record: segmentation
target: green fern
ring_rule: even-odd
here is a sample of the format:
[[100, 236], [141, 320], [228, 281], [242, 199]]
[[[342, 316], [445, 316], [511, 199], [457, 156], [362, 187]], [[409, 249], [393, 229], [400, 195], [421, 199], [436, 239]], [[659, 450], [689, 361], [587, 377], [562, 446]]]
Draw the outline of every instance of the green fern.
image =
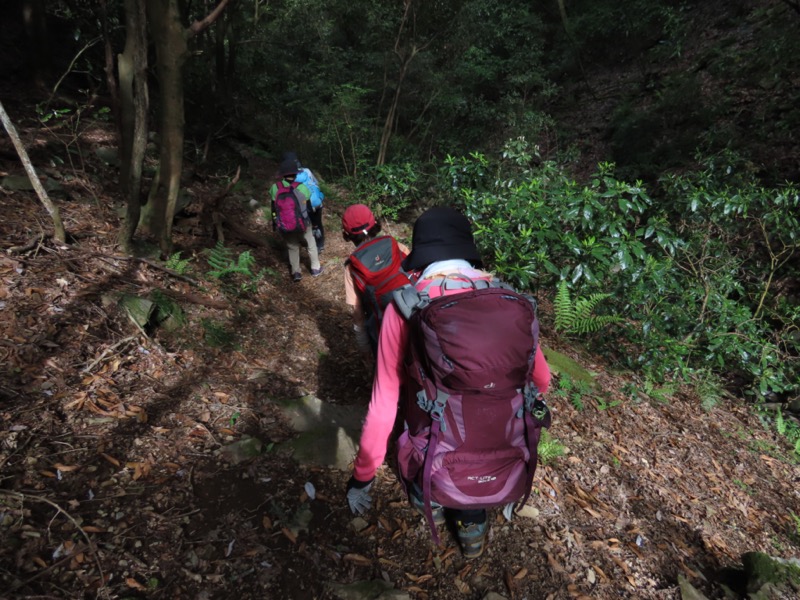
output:
[[603, 300], [612, 296], [607, 293], [596, 293], [584, 298], [572, 299], [568, 287], [566, 280], [561, 280], [554, 302], [555, 314], [555, 326], [557, 330], [570, 334], [584, 335], [590, 333], [594, 333], [607, 326], [622, 321], [621, 317], [614, 315], [592, 315], [594, 308]]
[[208, 252], [208, 263], [211, 268], [207, 274], [216, 279], [222, 279], [233, 274], [240, 274], [249, 277], [254, 277], [251, 268], [257, 263], [249, 250], [242, 253], [234, 261], [231, 251], [222, 244], [222, 242], [217, 242], [216, 246]]
[[538, 456], [540, 461], [544, 466], [556, 458], [563, 456], [566, 452], [565, 446], [556, 439], [552, 437], [546, 429], [542, 429], [541, 435], [538, 447]]
[[171, 317], [177, 325], [182, 325], [186, 323], [186, 318], [185, 314], [179, 305], [174, 300], [167, 296], [160, 289], [155, 289], [150, 296], [157, 309], [157, 318], [160, 323]]
[[188, 266], [191, 261], [191, 258], [181, 259], [181, 251], [171, 255], [165, 264], [166, 268], [167, 268], [180, 274], [184, 274], [186, 271]]
[[780, 435], [786, 435], [787, 429], [787, 425], [781, 410], [779, 408], [776, 413], [775, 420], [776, 429]]
[[667, 383], [659, 384], [649, 378], [646, 378], [643, 385], [643, 391], [647, 396], [656, 401], [663, 404], [669, 404], [671, 397], [677, 392], [677, 385], [674, 383]]

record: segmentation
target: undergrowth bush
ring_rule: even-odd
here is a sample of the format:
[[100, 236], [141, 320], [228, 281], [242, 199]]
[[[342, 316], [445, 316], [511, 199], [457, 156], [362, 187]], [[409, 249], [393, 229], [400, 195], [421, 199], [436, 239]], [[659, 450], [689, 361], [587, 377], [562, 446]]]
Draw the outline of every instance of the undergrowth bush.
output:
[[[734, 375], [746, 382], [746, 391], [761, 399], [767, 395], [785, 393], [800, 386], [800, 341], [797, 334], [797, 303], [789, 300], [797, 291], [798, 268], [800, 195], [792, 185], [771, 189], [761, 188], [736, 156], [724, 154], [705, 159], [704, 167], [694, 173], [663, 178], [656, 203], [640, 182], [630, 183], [615, 178], [613, 164], [602, 163], [587, 184], [579, 184], [554, 162], [542, 161], [523, 139], [511, 141], [498, 161], [479, 155], [447, 161], [440, 176], [442, 192], [455, 198], [473, 223], [476, 241], [493, 269], [503, 278], [521, 289], [553, 290], [560, 280], [572, 297], [603, 298], [608, 317], [625, 318], [626, 355], [621, 358], [631, 367], [642, 370], [657, 385], [676, 377], [685, 380], [700, 368], [722, 375]], [[618, 339], [607, 335], [608, 348], [619, 349]]]
[[424, 172], [421, 165], [408, 162], [403, 164], [372, 166], [361, 165], [358, 177], [351, 178], [350, 183], [360, 202], [366, 204], [371, 207], [377, 218], [392, 221], [397, 221], [400, 215], [407, 209], [417, 204], [421, 196], [419, 190], [424, 187]]

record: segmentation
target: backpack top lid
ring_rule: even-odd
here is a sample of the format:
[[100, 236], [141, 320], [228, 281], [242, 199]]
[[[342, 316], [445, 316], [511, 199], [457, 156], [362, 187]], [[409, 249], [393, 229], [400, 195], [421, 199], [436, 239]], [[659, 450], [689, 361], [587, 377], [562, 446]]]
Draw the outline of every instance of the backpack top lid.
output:
[[478, 267], [482, 266], [480, 254], [475, 244], [471, 229], [470, 223], [467, 217], [450, 207], [434, 207], [424, 212], [416, 221], [414, 225], [412, 239], [412, 251], [404, 261], [402, 266], [407, 271], [413, 271], [421, 269], [433, 262], [450, 259], [463, 259]]
[[[505, 283], [494, 280], [472, 280], [464, 276], [448, 277], [431, 282], [422, 290], [411, 288], [395, 293], [395, 301], [401, 314], [410, 314], [412, 354], [428, 375], [420, 383], [425, 387], [433, 385], [450, 391], [458, 390], [462, 393], [490, 393], [521, 387], [526, 382], [530, 372], [538, 343], [539, 327], [535, 299], [518, 293]], [[464, 290], [459, 293], [445, 293], [445, 289]], [[432, 297], [429, 293], [438, 287], [439, 294]], [[416, 306], [408, 306], [409, 301]]]

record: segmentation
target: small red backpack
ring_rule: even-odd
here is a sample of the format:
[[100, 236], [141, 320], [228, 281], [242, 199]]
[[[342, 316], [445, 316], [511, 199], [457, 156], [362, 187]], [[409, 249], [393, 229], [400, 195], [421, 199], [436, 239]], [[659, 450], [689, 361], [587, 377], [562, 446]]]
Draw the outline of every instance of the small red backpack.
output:
[[402, 269], [401, 264], [406, 255], [400, 249], [396, 240], [389, 235], [377, 237], [360, 244], [350, 256], [347, 263], [351, 268], [356, 289], [361, 296], [367, 319], [367, 326], [370, 337], [377, 341], [377, 335], [386, 306], [392, 301], [392, 294], [394, 290], [410, 283], [409, 277]]

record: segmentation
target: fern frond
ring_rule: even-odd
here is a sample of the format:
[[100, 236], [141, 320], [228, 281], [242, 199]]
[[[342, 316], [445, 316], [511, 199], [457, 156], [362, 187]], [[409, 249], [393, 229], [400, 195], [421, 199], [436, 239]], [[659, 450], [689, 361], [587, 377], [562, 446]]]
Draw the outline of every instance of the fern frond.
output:
[[243, 252], [239, 255], [237, 265], [237, 269], [238, 271], [249, 275], [251, 272], [251, 267], [255, 265], [256, 262], [254, 257], [252, 255], [251, 251], [248, 250]]
[[609, 293], [595, 293], [585, 298], [580, 298], [575, 301], [575, 308], [574, 310], [576, 319], [585, 319], [589, 317], [596, 306], [603, 300], [611, 296]]
[[220, 278], [226, 274], [232, 262], [230, 250], [224, 246], [222, 242], [218, 241], [215, 247], [209, 251], [208, 263], [211, 268], [208, 274], [216, 278]]
[[181, 274], [185, 273], [187, 266], [191, 262], [191, 258], [181, 259], [181, 252], [178, 252], [171, 255], [165, 264], [166, 268], [167, 268]]
[[561, 280], [558, 289], [554, 302], [555, 318], [555, 330], [568, 331], [575, 319], [575, 311], [571, 301], [568, 285], [566, 280]]
[[571, 299], [566, 279], [559, 282], [558, 291], [554, 300], [555, 318], [555, 326], [557, 330], [567, 333], [582, 335], [596, 332], [609, 325], [623, 321], [621, 317], [613, 315], [596, 316], [592, 314], [596, 306], [602, 301], [610, 297], [610, 293], [596, 293], [584, 298]]
[[591, 315], [586, 317], [577, 318], [572, 325], [570, 331], [575, 334], [582, 335], [596, 332], [609, 325], [617, 323], [622, 321], [621, 317], [611, 315], [593, 316]]
[[549, 463], [554, 459], [564, 455], [566, 451], [566, 447], [556, 439], [551, 436], [548, 431], [543, 429], [537, 450], [538, 455], [540, 462], [544, 465]]
[[779, 408], [776, 413], [775, 420], [776, 429], [780, 435], [785, 435], [787, 430], [787, 425], [781, 410]]

